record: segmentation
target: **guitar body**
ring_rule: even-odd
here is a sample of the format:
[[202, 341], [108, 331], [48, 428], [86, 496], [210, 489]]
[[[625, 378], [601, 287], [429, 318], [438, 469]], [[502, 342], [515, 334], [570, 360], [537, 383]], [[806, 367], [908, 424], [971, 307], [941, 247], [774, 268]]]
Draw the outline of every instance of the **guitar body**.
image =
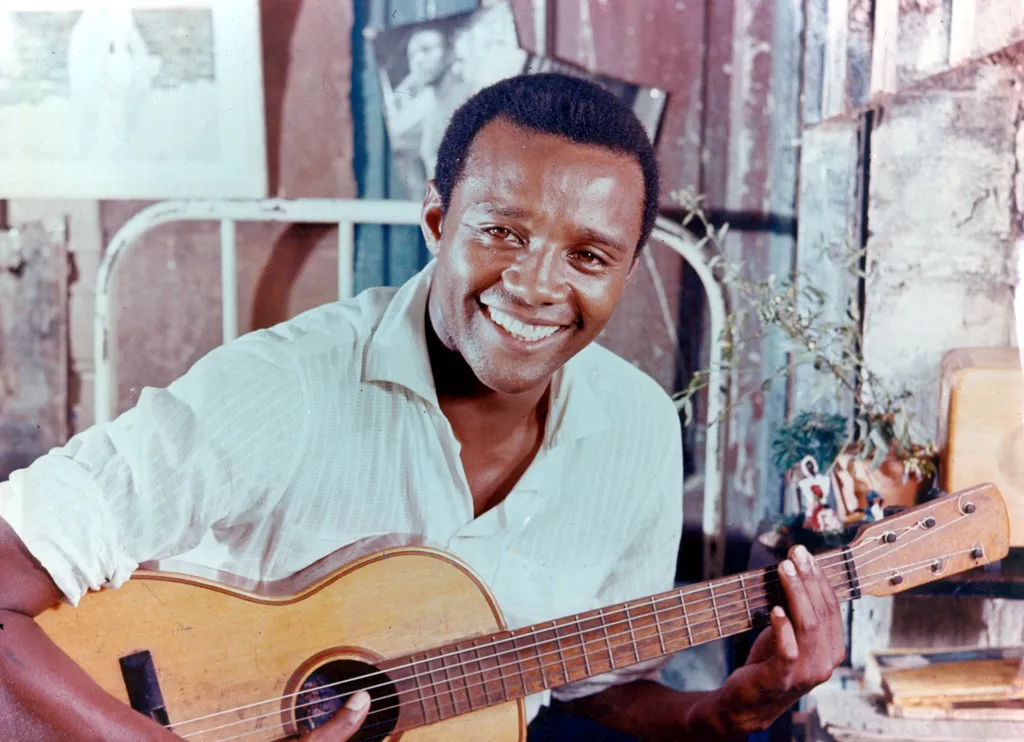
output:
[[[405, 548], [376, 553], [312, 580], [308, 573], [325, 574], [322, 562], [294, 577], [289, 595], [279, 583], [272, 598], [205, 579], [140, 569], [123, 587], [86, 596], [77, 609], [61, 604], [36, 619], [49, 636], [105, 690], [126, 703], [130, 702], [120, 658], [148, 650], [171, 728], [186, 739], [210, 742], [234, 738], [259, 742], [297, 737], [293, 695], [316, 668], [341, 659], [372, 663], [506, 628], [495, 599], [469, 569], [446, 554], [426, 548]], [[372, 734], [365, 739], [416, 742], [463, 740], [525, 741], [525, 708], [522, 700], [503, 703], [433, 724], [383, 737]], [[225, 714], [219, 713], [271, 699], [280, 700]], [[214, 714], [219, 715], [179, 727], [180, 722]]]

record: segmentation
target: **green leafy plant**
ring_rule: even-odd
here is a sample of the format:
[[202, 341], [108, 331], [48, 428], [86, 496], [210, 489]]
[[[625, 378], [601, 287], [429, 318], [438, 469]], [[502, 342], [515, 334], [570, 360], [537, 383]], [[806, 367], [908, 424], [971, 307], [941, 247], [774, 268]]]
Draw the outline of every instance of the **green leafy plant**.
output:
[[777, 429], [772, 441], [772, 458], [777, 470], [784, 473], [808, 455], [813, 456], [823, 470], [827, 470], [838, 457], [847, 442], [847, 419], [841, 415], [807, 411], [798, 414], [791, 422]]
[[[875, 468], [891, 454], [904, 461], [905, 475], [927, 478], [935, 474], [936, 448], [929, 442], [923, 442], [913, 433], [913, 416], [906, 403], [913, 397], [910, 390], [889, 391], [885, 382], [866, 365], [862, 353], [861, 314], [855, 295], [839, 313], [827, 296], [807, 275], [750, 277], [744, 264], [729, 259], [723, 247], [728, 225], [716, 229], [704, 210], [704, 198], [691, 189], [676, 191], [672, 197], [684, 208], [683, 226], [699, 226], [699, 246], [709, 257], [709, 265], [729, 293], [731, 307], [721, 337], [717, 338], [722, 350], [721, 373], [735, 381], [736, 394], [722, 415], [753, 394], [769, 390], [774, 382], [787, 378], [798, 367], [813, 368], [817, 397], [831, 393], [838, 398], [846, 394], [854, 401], [852, 418], [819, 418], [812, 415], [800, 416], [787, 426], [774, 453], [779, 464], [789, 462], [801, 445], [823, 445], [830, 453], [837, 444], [839, 450], [817, 459], [824, 471], [842, 450], [851, 448], [860, 459], [870, 459]], [[749, 349], [770, 333], [781, 338], [789, 359], [785, 364], [767, 374], [743, 361]], [[686, 386], [673, 396], [687, 424], [693, 423], [693, 400], [710, 382], [710, 367], [696, 371]], [[854, 280], [863, 280], [863, 249], [847, 245], [828, 257], [843, 267]], [[801, 432], [797, 430], [801, 424], [812, 426]], [[840, 443], [839, 420], [844, 428]]]

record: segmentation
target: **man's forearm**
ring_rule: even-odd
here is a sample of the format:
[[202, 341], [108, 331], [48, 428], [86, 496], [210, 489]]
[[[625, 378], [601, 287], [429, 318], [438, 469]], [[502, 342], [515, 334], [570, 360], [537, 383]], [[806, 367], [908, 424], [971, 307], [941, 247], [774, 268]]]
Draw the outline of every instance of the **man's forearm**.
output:
[[22, 614], [0, 610], [0, 696], [0, 728], [4, 742], [38, 742], [42, 740], [59, 740], [73, 742], [102, 739], [106, 742], [169, 742], [180, 738], [108, 695], [61, 651], [31, 618]]
[[680, 692], [651, 681], [636, 681], [612, 687], [600, 693], [565, 704], [564, 708], [573, 713], [590, 718], [603, 725], [648, 742], [666, 742], [685, 738], [687, 742], [718, 742], [744, 739], [746, 731], [730, 728], [720, 710], [719, 691], [701, 692]]

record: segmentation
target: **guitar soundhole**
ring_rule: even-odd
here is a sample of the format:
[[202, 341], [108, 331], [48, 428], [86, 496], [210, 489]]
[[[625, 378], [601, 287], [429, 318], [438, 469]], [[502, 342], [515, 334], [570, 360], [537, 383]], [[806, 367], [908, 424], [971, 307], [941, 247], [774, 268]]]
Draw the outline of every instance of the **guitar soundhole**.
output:
[[365, 690], [370, 693], [372, 701], [368, 717], [357, 734], [350, 739], [354, 742], [377, 742], [384, 739], [393, 732], [397, 722], [399, 707], [397, 689], [388, 676], [372, 665], [355, 660], [346, 659], [329, 662], [316, 669], [299, 688], [294, 710], [299, 731], [308, 732], [329, 720], [345, 703], [352, 694], [359, 690]]

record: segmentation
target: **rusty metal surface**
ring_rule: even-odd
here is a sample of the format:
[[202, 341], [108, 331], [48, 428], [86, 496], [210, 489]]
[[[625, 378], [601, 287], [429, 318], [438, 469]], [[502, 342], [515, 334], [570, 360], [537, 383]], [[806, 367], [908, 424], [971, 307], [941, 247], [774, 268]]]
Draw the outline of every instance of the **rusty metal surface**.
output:
[[[710, 210], [738, 226], [727, 244], [731, 255], [748, 262], [753, 273], [765, 275], [792, 258], [792, 233], [777, 239], [767, 232], [776, 217], [772, 209], [787, 196], [772, 193], [773, 179], [777, 191], [795, 190], [792, 142], [799, 110], [774, 112], [773, 105], [788, 105], [790, 89], [781, 90], [776, 75], [789, 76], [788, 85], [800, 77], [796, 61], [792, 70], [773, 68], [778, 47], [777, 18], [786, 16], [769, 0], [735, 2], [639, 0], [631, 3], [568, 0], [554, 3], [555, 55], [607, 75], [667, 89], [670, 98], [657, 146], [663, 170], [662, 208], [672, 210], [671, 190], [692, 185], [708, 196]], [[674, 365], [677, 389], [701, 354], [693, 347], [700, 342], [701, 325], [682, 263], [657, 254], [658, 271], [680, 331], [678, 351], [664, 342], [664, 320], [651, 279], [640, 274], [601, 341], [650, 373], [669, 389]], [[733, 415], [726, 469], [730, 525], [752, 534], [761, 516], [768, 430], [784, 410], [785, 400], [772, 399], [768, 407], [771, 419], [765, 424], [765, 397], [757, 391]], [[533, 0], [513, 0], [523, 45], [533, 49]], [[764, 359], [756, 347], [747, 364], [758, 372]], [[800, 36], [795, 31], [787, 41], [794, 59]], [[781, 120], [788, 125], [782, 135], [775, 134]], [[792, 203], [784, 216], [792, 220]]]
[[68, 373], [67, 318], [68, 261], [63, 224], [47, 229], [38, 223], [25, 229], [0, 232], [0, 481], [6, 480], [12, 471], [23, 467], [52, 447], [66, 442], [68, 425]]

